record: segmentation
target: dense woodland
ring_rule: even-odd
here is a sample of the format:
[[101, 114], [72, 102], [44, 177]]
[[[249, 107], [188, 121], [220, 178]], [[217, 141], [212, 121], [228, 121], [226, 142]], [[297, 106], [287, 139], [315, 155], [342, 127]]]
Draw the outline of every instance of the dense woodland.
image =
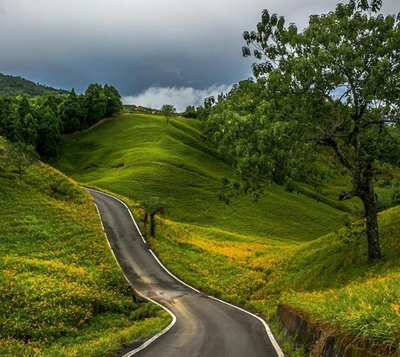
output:
[[56, 89], [51, 87], [30, 81], [19, 76], [15, 76], [7, 75], [0, 73], [0, 95], [6, 94], [14, 96], [20, 95], [35, 96], [40, 96], [48, 94], [68, 94], [68, 91], [60, 89]]
[[81, 131], [95, 124], [100, 120], [122, 111], [121, 97], [115, 87], [107, 85], [91, 84], [84, 94], [77, 95], [73, 89], [69, 94], [48, 94], [43, 96], [29, 97], [24, 95], [16, 96], [6, 95], [0, 96], [0, 135], [14, 143], [22, 143], [27, 146], [33, 147], [39, 154], [42, 159], [47, 160], [57, 156], [60, 149], [61, 135]]

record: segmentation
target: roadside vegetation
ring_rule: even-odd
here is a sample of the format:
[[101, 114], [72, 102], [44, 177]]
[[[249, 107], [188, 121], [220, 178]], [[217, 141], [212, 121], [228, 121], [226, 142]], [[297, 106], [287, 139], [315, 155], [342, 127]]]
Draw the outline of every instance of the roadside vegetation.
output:
[[21, 180], [18, 172], [9, 165], [4, 165], [7, 152], [5, 141], [1, 139], [0, 146], [0, 219], [0, 355], [6, 357], [22, 356], [27, 357], [112, 356], [125, 345], [158, 332], [170, 322], [169, 314], [151, 304], [135, 301], [132, 290], [127, 284], [108, 246], [96, 211], [90, 196], [74, 182], [45, 164], [37, 163], [27, 168]]
[[[339, 203], [337, 199], [341, 190], [350, 180], [348, 174], [332, 167], [330, 178], [325, 186], [316, 193], [311, 186], [302, 186], [303, 193], [288, 193], [282, 187], [273, 184], [264, 187], [265, 195], [255, 202], [249, 197], [234, 198], [228, 206], [219, 199], [222, 178], [231, 175], [231, 164], [220, 159], [202, 138], [201, 123], [193, 119], [173, 118], [167, 126], [162, 116], [136, 115], [124, 115], [116, 120], [107, 122], [86, 133], [65, 137], [61, 156], [56, 166], [82, 183], [117, 194], [128, 203], [139, 221], [145, 214], [138, 203], [155, 196], [167, 202], [167, 212], [157, 219], [157, 237], [150, 240], [150, 244], [168, 268], [188, 283], [206, 292], [265, 315], [268, 320], [272, 320], [278, 303], [284, 303], [322, 325], [328, 326], [342, 335], [365, 343], [370, 342], [391, 351], [400, 350], [398, 335], [400, 321], [397, 309], [399, 296], [395, 281], [400, 273], [398, 233], [399, 212], [397, 208], [380, 213], [382, 262], [368, 264], [368, 252], [365, 244], [362, 203], [356, 199]], [[376, 182], [382, 210], [392, 206], [397, 187], [387, 182], [387, 177], [397, 177], [396, 171], [385, 167]]]

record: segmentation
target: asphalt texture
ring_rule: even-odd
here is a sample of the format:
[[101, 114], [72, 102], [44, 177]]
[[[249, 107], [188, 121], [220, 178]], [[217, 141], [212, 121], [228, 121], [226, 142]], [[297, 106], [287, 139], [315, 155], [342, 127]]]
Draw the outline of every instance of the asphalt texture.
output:
[[128, 280], [140, 294], [155, 301], [169, 309], [175, 315], [177, 320], [174, 326], [147, 347], [134, 355], [140, 357], [196, 357], [272, 357], [279, 356], [274, 348], [262, 323], [254, 317], [239, 310], [212, 299], [205, 295], [194, 291], [176, 280], [161, 267], [150, 252], [148, 247], [143, 241], [126, 206], [114, 198], [89, 189], [98, 207], [103, 225], [113, 251]]

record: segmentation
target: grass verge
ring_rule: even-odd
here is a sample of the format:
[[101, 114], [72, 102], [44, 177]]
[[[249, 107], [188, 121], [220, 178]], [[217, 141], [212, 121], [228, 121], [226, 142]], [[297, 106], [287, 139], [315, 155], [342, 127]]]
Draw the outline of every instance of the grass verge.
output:
[[29, 169], [22, 183], [18, 184], [14, 174], [4, 169], [0, 173], [0, 293], [0, 355], [5, 357], [18, 356], [53, 357], [87, 356], [113, 356], [122, 346], [159, 331], [171, 321], [169, 315], [152, 304], [133, 302], [131, 289], [126, 283], [107, 245], [93, 202], [88, 194], [65, 176], [45, 164], [38, 164]]

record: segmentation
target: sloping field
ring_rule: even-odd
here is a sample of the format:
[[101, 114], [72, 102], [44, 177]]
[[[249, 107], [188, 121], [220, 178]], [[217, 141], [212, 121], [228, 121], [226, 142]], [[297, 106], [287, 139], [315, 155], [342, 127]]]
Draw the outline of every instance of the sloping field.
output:
[[[380, 213], [383, 261], [372, 265], [368, 264], [363, 221], [357, 222], [343, 229], [345, 212], [302, 195], [290, 194], [275, 185], [267, 187], [265, 196], [256, 203], [246, 196], [235, 200], [228, 206], [218, 199], [221, 178], [230, 175], [229, 165], [219, 160], [200, 138], [199, 122], [193, 120], [173, 119], [168, 126], [162, 117], [141, 115], [129, 115], [106, 123], [84, 134], [66, 137], [61, 158], [56, 166], [80, 182], [116, 193], [129, 204], [137, 217], [143, 215], [135, 202], [157, 196], [169, 202], [169, 208], [165, 217], [158, 220], [158, 235], [149, 242], [169, 269], [187, 282], [207, 292], [266, 315], [267, 319], [272, 317], [280, 301], [322, 326], [326, 326], [337, 334], [368, 346], [374, 345], [386, 355], [400, 352], [400, 300], [398, 282], [400, 277], [399, 208]], [[326, 202], [334, 202], [343, 182], [348, 182], [348, 178], [339, 175], [327, 189]], [[353, 211], [358, 205], [356, 200], [346, 207]], [[390, 196], [389, 191], [380, 188], [379, 194]]]
[[86, 133], [65, 137], [61, 159], [56, 163], [56, 167], [79, 182], [104, 188], [139, 201], [155, 196], [167, 201], [169, 205], [167, 217], [172, 220], [197, 226], [217, 228], [229, 232], [288, 241], [309, 241], [334, 230], [342, 225], [343, 212], [304, 196], [286, 193], [281, 187], [271, 186], [266, 188], [266, 195], [256, 203], [249, 197], [243, 197], [227, 205], [218, 198], [222, 177], [231, 175], [229, 165], [220, 160], [200, 138], [199, 121], [187, 119], [173, 119], [168, 126], [162, 116], [134, 115], [126, 115], [121, 118], [107, 122]]
[[160, 330], [168, 323], [170, 317], [151, 304], [136, 303], [132, 299], [132, 291], [127, 285], [109, 249], [94, 206], [89, 195], [72, 181], [57, 171], [44, 164], [37, 164], [29, 169], [21, 184], [10, 170], [0, 169], [0, 357], [26, 356], [45, 357], [100, 356], [112, 356], [124, 345]]

